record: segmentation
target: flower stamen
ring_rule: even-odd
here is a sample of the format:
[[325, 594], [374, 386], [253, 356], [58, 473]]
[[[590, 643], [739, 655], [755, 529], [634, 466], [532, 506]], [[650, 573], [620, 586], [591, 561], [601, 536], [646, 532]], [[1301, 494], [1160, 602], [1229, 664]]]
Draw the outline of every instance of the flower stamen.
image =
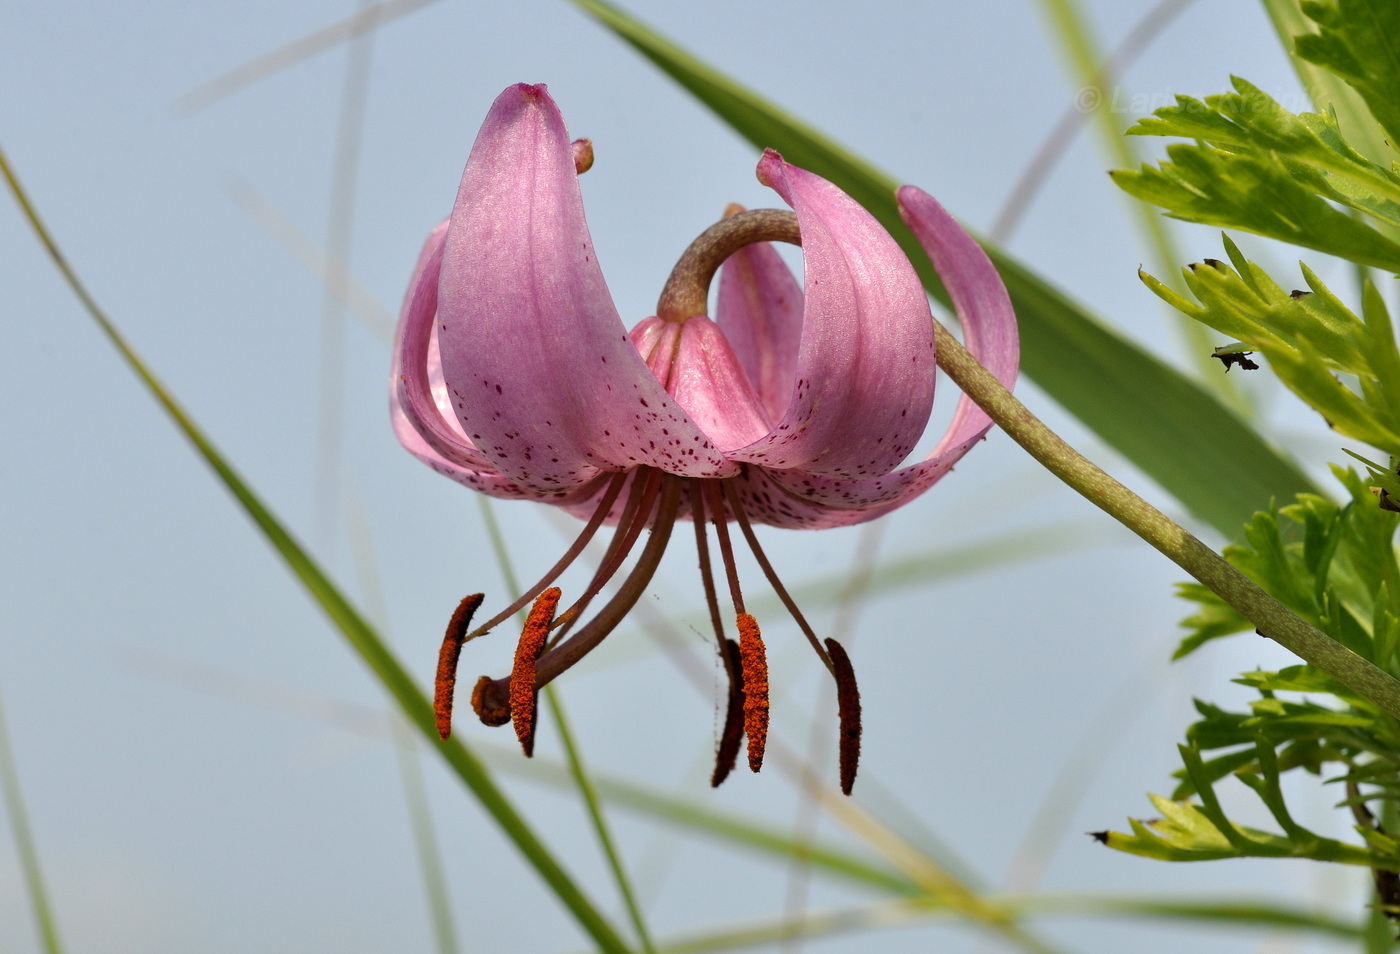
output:
[[736, 488], [726, 481], [724, 488], [731, 509], [754, 556], [772, 587], [829, 671], [835, 676], [835, 669], [831, 659], [795, 602], [783, 585], [761, 547], [744, 510]]
[[[660, 494], [649, 538], [635, 566], [614, 595], [588, 624], [561, 643], [548, 649], [535, 663], [535, 689], [541, 688], [580, 660], [614, 630], [640, 598], [656, 572], [669, 540], [678, 510], [683, 480], [663, 474], [660, 478]], [[509, 714], [509, 678], [493, 680], [484, 675], [478, 682], [473, 694], [472, 704], [479, 717], [488, 725], [503, 724], [487, 720], [503, 711]], [[637, 520], [644, 525], [650, 515], [644, 508], [638, 514]]]
[[833, 664], [836, 683], [839, 718], [839, 775], [842, 792], [847, 796], [851, 794], [858, 767], [861, 737], [861, 709], [860, 696], [851, 662], [844, 648], [833, 638], [827, 638], [825, 643]]
[[711, 782], [712, 787], [717, 787], [724, 782], [736, 765], [739, 748], [744, 736], [746, 695], [744, 690], [743, 667], [740, 645], [732, 639], [724, 639], [721, 649], [730, 678], [725, 720], [716, 755], [716, 763]]
[[469, 641], [485, 634], [533, 601], [562, 574], [582, 552], [601, 526], [610, 512], [627, 478], [626, 473], [620, 473], [612, 477], [603, 496], [583, 530], [556, 564], [533, 586], [506, 608], [465, 636], [463, 641]]
[[691, 516], [695, 527], [698, 561], [708, 610], [716, 637], [719, 656], [727, 676], [728, 688], [724, 722], [716, 750], [716, 762], [711, 781], [712, 787], [718, 787], [733, 772], [744, 733], [744, 691], [742, 662], [738, 643], [725, 637], [709, 555], [706, 528], [705, 493], [704, 484], [692, 481], [690, 487]]
[[535, 665], [544, 648], [547, 635], [561, 596], [560, 588], [552, 587], [543, 592], [536, 600], [527, 619], [516, 651], [509, 689], [509, 705], [516, 734], [527, 758], [533, 754], [537, 692]]
[[459, 604], [449, 621], [440, 651], [435, 680], [434, 705], [437, 731], [441, 739], [446, 740], [451, 736], [451, 721], [457, 668], [462, 647], [467, 638], [466, 631], [472, 617], [483, 601], [485, 594], [477, 593], [465, 597]]
[[765, 750], [769, 719], [769, 690], [766, 651], [757, 622], [751, 615], [741, 612], [736, 619], [740, 635], [739, 650], [742, 672], [743, 712], [744, 733], [748, 737], [747, 756], [750, 769], [756, 773], [761, 768]]
[[552, 633], [550, 644], [551, 648], [560, 642], [573, 624], [586, 610], [589, 604], [618, 571], [635, 544], [649, 519], [660, 489], [662, 475], [660, 471], [650, 470], [636, 474], [616, 531], [595, 574], [582, 595], [566, 610], [556, 618], [550, 628]]

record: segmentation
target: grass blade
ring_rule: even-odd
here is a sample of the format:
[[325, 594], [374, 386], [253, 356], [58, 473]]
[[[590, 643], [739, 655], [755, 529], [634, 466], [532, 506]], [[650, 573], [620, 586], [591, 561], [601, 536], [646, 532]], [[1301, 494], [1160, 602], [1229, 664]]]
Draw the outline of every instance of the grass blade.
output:
[[483, 764], [458, 738], [438, 740], [431, 702], [372, 627], [246, 483], [130, 345], [78, 278], [43, 224], [4, 153], [0, 149], [0, 170], [27, 220], [77, 298], [138, 377], [314, 599], [401, 708], [405, 716], [428, 739], [597, 945], [611, 954], [628, 954], [628, 947], [561, 866], [498, 787]]
[[[1119, 78], [1131, 56], [1146, 46], [1150, 39], [1195, 0], [1161, 0], [1123, 41], [1128, 55], [1103, 58], [1081, 5], [1075, 0], [1041, 0], [1041, 5], [1057, 37], [1077, 84], [1100, 92], [1092, 111], [1103, 145], [1117, 168], [1136, 168], [1139, 162], [1134, 145], [1125, 134], [1131, 114], [1111, 107]], [[1211, 355], [1217, 339], [1209, 327], [1177, 312], [1171, 316], [1185, 343], [1190, 364], [1200, 384], [1248, 420], [1250, 408], [1236, 381], [1221, 374]], [[1154, 273], [1166, 275], [1175, 290], [1182, 291], [1179, 273], [1184, 260], [1168, 230], [1167, 221], [1154, 206], [1125, 195], [1123, 199], [1154, 261]], [[1110, 93], [1106, 103], [1103, 92]]]
[[[1170, 493], [1199, 520], [1231, 538], [1239, 536], [1244, 522], [1272, 498], [1287, 499], [1299, 492], [1320, 492], [1296, 466], [1274, 449], [1214, 397], [1186, 377], [1100, 322], [1076, 303], [999, 248], [986, 248], [1007, 286], [1020, 319], [1023, 371], [1067, 410]], [[713, 69], [605, 0], [571, 0], [660, 68], [754, 145], [775, 147], [790, 161], [830, 179], [873, 213], [907, 251], [932, 295], [947, 305], [948, 299], [922, 250], [897, 215], [894, 180], [730, 78]]]
[[10, 741], [2, 704], [0, 704], [0, 788], [9, 819], [31, 904], [45, 954], [62, 954], [63, 949], [59, 939], [57, 925], [43, 877], [37, 848], [23, 800], [18, 773]]
[[417, 10], [436, 0], [384, 0], [239, 66], [209, 81], [182, 97], [175, 105], [176, 114], [188, 115], [200, 110], [267, 76], [376, 29], [382, 24]]

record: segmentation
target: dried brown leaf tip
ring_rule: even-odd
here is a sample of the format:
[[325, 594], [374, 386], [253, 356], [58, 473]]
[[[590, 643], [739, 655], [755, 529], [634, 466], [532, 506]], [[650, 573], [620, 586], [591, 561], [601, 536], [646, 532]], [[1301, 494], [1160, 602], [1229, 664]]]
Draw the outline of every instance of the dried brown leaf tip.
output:
[[1232, 366], [1238, 366], [1247, 371], [1259, 369], [1259, 365], [1248, 357], [1255, 352], [1249, 351], [1226, 350], [1231, 346], [1215, 349], [1211, 356], [1221, 361], [1227, 374]]
[[449, 621], [439, 655], [435, 679], [434, 708], [438, 735], [444, 740], [450, 737], [456, 675], [461, 649], [473, 615], [483, 602], [484, 594], [479, 593], [466, 596], [459, 604]]
[[516, 651], [509, 689], [510, 710], [516, 734], [527, 757], [533, 754], [537, 692], [535, 665], [543, 651], [561, 595], [559, 587], [551, 587], [543, 592], [535, 601], [528, 616]]
[[769, 718], [769, 688], [766, 652], [759, 627], [754, 617], [747, 613], [738, 613], [737, 625], [740, 635], [739, 643], [744, 699], [744, 732], [748, 739], [747, 752], [749, 766], [752, 772], [758, 772], [761, 768], [765, 750]]
[[722, 784], [735, 767], [740, 745], [744, 736], [745, 702], [742, 660], [739, 644], [732, 639], [725, 639], [723, 644], [726, 657], [725, 661], [729, 682], [728, 702], [724, 726], [717, 750], [715, 767], [711, 781], [712, 788]]
[[825, 644], [832, 663], [833, 673], [836, 683], [839, 718], [839, 771], [841, 791], [847, 796], [851, 795], [858, 768], [862, 727], [860, 697], [853, 668], [848, 655], [842, 646], [835, 639], [827, 638]]

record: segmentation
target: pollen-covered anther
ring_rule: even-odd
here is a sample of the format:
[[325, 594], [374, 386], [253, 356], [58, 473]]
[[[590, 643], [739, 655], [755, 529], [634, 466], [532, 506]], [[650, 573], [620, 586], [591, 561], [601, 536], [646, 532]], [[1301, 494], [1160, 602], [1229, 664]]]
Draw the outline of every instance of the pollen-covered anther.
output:
[[825, 643], [831, 662], [836, 683], [839, 719], [839, 771], [841, 790], [847, 797], [851, 794], [858, 767], [862, 727], [860, 696], [851, 662], [844, 648], [835, 639], [827, 638]]
[[731, 639], [724, 639], [723, 646], [726, 657], [725, 666], [730, 681], [725, 720], [716, 755], [716, 763], [711, 782], [712, 787], [717, 787], [723, 783], [735, 767], [740, 745], [743, 739], [745, 724], [745, 703], [743, 665], [739, 644]]
[[757, 773], [761, 768], [765, 750], [769, 719], [769, 685], [766, 652], [759, 627], [754, 617], [746, 613], [738, 613], [737, 625], [740, 635], [739, 646], [744, 698], [744, 732], [748, 739], [747, 755], [750, 770]]
[[459, 604], [449, 621], [440, 650], [435, 679], [434, 708], [438, 735], [444, 740], [450, 737], [456, 675], [461, 650], [472, 617], [483, 601], [484, 594], [479, 593], [467, 596]]
[[543, 592], [535, 601], [529, 614], [516, 650], [509, 690], [510, 711], [516, 734], [527, 757], [533, 754], [537, 692], [535, 665], [543, 651], [561, 595], [559, 587], [551, 587]]

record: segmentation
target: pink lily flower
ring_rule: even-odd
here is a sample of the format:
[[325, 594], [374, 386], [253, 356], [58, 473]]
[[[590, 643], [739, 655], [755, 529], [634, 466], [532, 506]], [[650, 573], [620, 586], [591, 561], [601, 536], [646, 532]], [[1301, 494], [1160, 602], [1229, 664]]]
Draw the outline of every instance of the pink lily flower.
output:
[[[534, 601], [510, 678], [479, 680], [472, 698], [478, 716], [489, 725], [512, 721], [528, 755], [533, 743], [535, 693], [603, 640], [646, 590], [678, 518], [693, 521], [705, 594], [732, 691], [713, 784], [724, 780], [746, 735], [750, 768], [759, 770], [767, 731], [767, 665], [758, 623], [745, 611], [727, 527], [734, 522], [839, 687], [842, 790], [852, 789], [859, 746], [859, 698], [849, 658], [835, 640], [820, 641], [777, 579], [752, 530], [752, 523], [814, 529], [866, 522], [908, 503], [939, 480], [992, 426], [986, 415], [964, 395], [947, 431], [924, 460], [901, 467], [929, 421], [936, 375], [932, 317], [921, 281], [896, 243], [869, 213], [829, 182], [766, 151], [757, 173], [793, 210], [733, 213], [696, 240], [664, 289], [658, 311], [627, 333], [608, 292], [585, 223], [577, 173], [591, 162], [591, 146], [571, 142], [560, 112], [543, 86], [516, 85], [496, 99], [471, 152], [451, 216], [428, 236], [406, 296], [395, 350], [391, 406], [395, 433], [409, 451], [439, 472], [491, 496], [555, 503], [588, 520], [579, 538], [539, 582], [489, 622], [467, 632], [481, 595], [464, 599], [447, 630], [437, 679], [439, 730], [446, 738], [460, 646]], [[898, 191], [901, 214], [927, 252], [952, 297], [969, 349], [1008, 387], [1014, 384], [1020, 354], [1015, 318], [1003, 284], [980, 247], [930, 196], [909, 185]], [[593, 581], [573, 606], [556, 615], [560, 592], [551, 585], [604, 523], [618, 527]], [[725, 636], [709, 554], [708, 530], [713, 528], [735, 613], [738, 642]], [[601, 611], [571, 633], [590, 602], [620, 569], [646, 529], [650, 532], [632, 569]], [[773, 239], [801, 243], [805, 262], [802, 287], [768, 242]], [[706, 316], [708, 282], [723, 262], [714, 319]]]

